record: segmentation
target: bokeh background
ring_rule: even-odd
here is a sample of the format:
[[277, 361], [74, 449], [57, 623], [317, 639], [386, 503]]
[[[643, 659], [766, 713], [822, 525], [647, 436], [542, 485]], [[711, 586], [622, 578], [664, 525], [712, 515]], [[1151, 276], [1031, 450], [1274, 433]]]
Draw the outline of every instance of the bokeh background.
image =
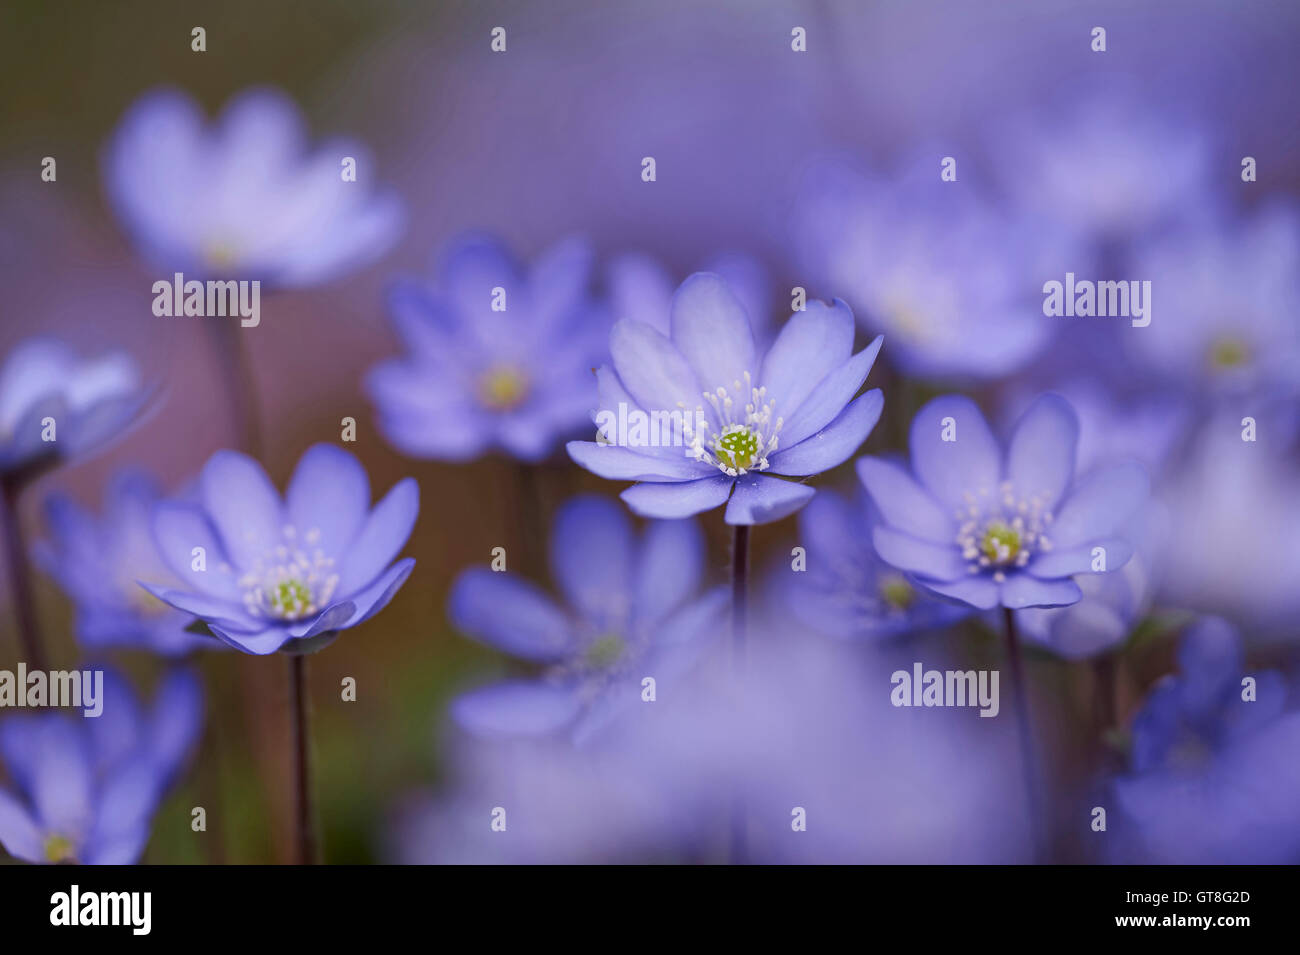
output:
[[[410, 474], [421, 484], [422, 511], [407, 553], [418, 560], [415, 574], [384, 614], [312, 659], [319, 802], [327, 860], [340, 863], [391, 860], [420, 832], [394, 823], [414, 791], [449, 799], [460, 785], [446, 705], [458, 690], [512, 671], [506, 659], [452, 631], [444, 615], [453, 576], [500, 546], [527, 556], [558, 504], [577, 490], [616, 491], [555, 454], [527, 485], [516, 463], [496, 454], [462, 465], [407, 459], [383, 442], [360, 384], [365, 370], [398, 349], [384, 316], [383, 290], [395, 275], [426, 272], [437, 248], [464, 229], [493, 231], [527, 259], [570, 233], [590, 237], [602, 268], [619, 252], [647, 252], [679, 280], [725, 250], [751, 254], [767, 269], [777, 318], [793, 284], [819, 297], [852, 296], [805, 266], [795, 223], [809, 172], [825, 159], [890, 172], [915, 161], [937, 180], [939, 156], [959, 156], [961, 184], [1007, 206], [1036, 163], [1035, 151], [1088, 100], [1147, 134], [1152, 117], [1204, 140], [1207, 188], [1176, 197], [1181, 206], [1246, 216], [1262, 202], [1300, 194], [1297, 101], [1300, 5], [1284, 0], [1064, 3], [1056, 0], [820, 2], [348, 2], [8, 2], [0, 9], [0, 351], [37, 331], [60, 335], [88, 353], [123, 346], [167, 389], [157, 414], [105, 453], [47, 476], [24, 497], [22, 519], [34, 539], [44, 536], [40, 499], [59, 488], [97, 509], [106, 479], [122, 464], [144, 464], [175, 488], [236, 437], [226, 384], [199, 319], [155, 319], [150, 310], [155, 272], [141, 262], [105, 202], [100, 154], [124, 112], [147, 89], [170, 84], [196, 97], [211, 114], [245, 87], [267, 84], [284, 89], [305, 111], [314, 139], [346, 133], [371, 147], [379, 179], [405, 199], [408, 226], [396, 247], [374, 265], [318, 288], [263, 295], [261, 326], [242, 333], [258, 386], [266, 468], [281, 488], [304, 448], [337, 438], [345, 415], [359, 422], [358, 453], [377, 492]], [[223, 653], [199, 659], [209, 693], [209, 737], [203, 755], [157, 818], [146, 862], [286, 861], [291, 857], [284, 671], [278, 660]], [[1036, 653], [1030, 660], [1035, 710], [1057, 784], [1065, 790], [1091, 773], [1092, 671]], [[886, 415], [865, 450], [892, 449], [919, 400], [955, 382], [986, 401], [990, 413], [1030, 376], [972, 383], [942, 376], [904, 388], [885, 355], [869, 383], [886, 388]], [[1170, 630], [1156, 625], [1125, 657], [1118, 684], [1120, 713], [1131, 713], [1153, 682], [1173, 667]], [[997, 662], [997, 635], [976, 622], [898, 650], [899, 658]], [[1249, 632], [1251, 664], [1296, 670], [1294, 602]], [[60, 662], [77, 660], [68, 602], [48, 578], [39, 577], [38, 609]], [[757, 564], [788, 552], [796, 533], [793, 518], [756, 533]], [[729, 544], [720, 520], [705, 519], [717, 581], [725, 579]], [[144, 686], [156, 679], [160, 664], [142, 653], [114, 656]], [[10, 614], [0, 621], [0, 659], [10, 666], [17, 647]], [[1283, 564], [1265, 592], [1300, 583], [1300, 563]], [[189, 831], [190, 806], [209, 806], [207, 838]], [[850, 466], [816, 479], [819, 486], [851, 488]], [[40, 181], [39, 159], [58, 157], [58, 183]], [[489, 30], [507, 27], [508, 53], [490, 52]], [[1043, 366], [1074, 360], [1065, 346], [1047, 346]], [[1258, 182], [1240, 181], [1243, 155], [1258, 157]], [[1089, 30], [1107, 27], [1108, 52], [1090, 51]], [[190, 52], [191, 27], [207, 28], [207, 53]], [[808, 52], [791, 52], [791, 27], [808, 29]], [[640, 158], [656, 157], [658, 181], [641, 182]], [[339, 701], [341, 679], [357, 679], [358, 702]], [[615, 836], [591, 858], [622, 858]], [[1062, 858], [1090, 857], [1067, 838]]]

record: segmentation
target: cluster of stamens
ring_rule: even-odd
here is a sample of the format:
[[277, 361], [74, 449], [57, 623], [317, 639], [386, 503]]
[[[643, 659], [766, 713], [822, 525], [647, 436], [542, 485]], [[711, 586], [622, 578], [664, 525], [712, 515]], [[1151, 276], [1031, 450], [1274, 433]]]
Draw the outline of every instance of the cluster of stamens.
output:
[[[685, 426], [690, 452], [695, 459], [712, 465], [731, 477], [741, 476], [751, 470], [765, 471], [769, 466], [769, 456], [777, 450], [779, 434], [784, 418], [774, 417], [775, 400], [768, 400], [766, 387], [753, 387], [750, 373], [746, 371], [742, 381], [733, 382], [735, 394], [741, 396], [748, 392], [749, 400], [743, 406], [743, 415], [737, 399], [722, 386], [702, 395], [714, 410], [720, 429], [706, 434], [696, 428], [695, 423], [687, 420]], [[697, 420], [703, 420], [703, 405], [697, 408]]]
[[978, 494], [964, 493], [966, 507], [955, 512], [959, 525], [956, 541], [971, 574], [991, 572], [994, 580], [1001, 584], [1006, 578], [1006, 570], [1024, 568], [1036, 553], [1050, 550], [1052, 545], [1045, 532], [1054, 517], [1041, 496], [1023, 497], [1009, 481], [1002, 483], [996, 492], [985, 487]]
[[291, 525], [282, 528], [283, 541], [261, 558], [239, 578], [239, 584], [244, 590], [243, 598], [245, 607], [251, 615], [282, 620], [297, 620], [317, 612], [327, 606], [337, 587], [339, 578], [334, 569], [335, 559], [326, 556], [318, 546], [320, 535], [318, 530], [310, 530], [300, 538], [296, 528]]

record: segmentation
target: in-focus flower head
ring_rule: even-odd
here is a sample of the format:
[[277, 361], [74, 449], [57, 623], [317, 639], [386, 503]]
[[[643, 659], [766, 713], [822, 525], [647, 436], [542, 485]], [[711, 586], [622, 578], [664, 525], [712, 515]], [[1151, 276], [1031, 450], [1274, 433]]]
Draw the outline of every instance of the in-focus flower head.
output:
[[649, 675], [666, 684], [725, 622], [726, 592], [721, 588], [702, 593], [706, 549], [700, 529], [691, 521], [651, 522], [639, 536], [624, 511], [608, 498], [584, 494], [567, 502], [557, 515], [550, 545], [551, 570], [565, 602], [558, 604], [536, 584], [509, 573], [476, 568], [463, 572], [453, 586], [449, 602], [449, 618], [461, 631], [513, 655], [545, 666], [541, 679], [500, 683], [467, 693], [453, 704], [452, 713], [465, 728], [484, 735], [546, 734], [567, 727], [579, 741], [598, 731], [626, 706], [641, 702], [642, 680]]
[[1078, 426], [1074, 412], [1062, 397], [1049, 393], [1036, 400], [1019, 420], [1004, 455], [978, 407], [969, 398], [953, 395], [933, 399], [914, 417], [910, 431], [911, 473], [892, 461], [869, 457], [859, 460], [858, 472], [884, 522], [872, 532], [876, 550], [887, 563], [910, 574], [925, 588], [982, 609], [1068, 606], [1082, 597], [1075, 575], [1119, 570], [1131, 556], [1138, 512], [1148, 493], [1147, 473], [1135, 462], [1122, 462], [1076, 478], [1075, 461]]
[[1133, 720], [1130, 771], [1113, 782], [1122, 819], [1116, 829], [1124, 837], [1115, 843], [1115, 855], [1123, 861], [1193, 864], [1293, 862], [1300, 849], [1300, 770], [1294, 757], [1300, 744], [1300, 714], [1286, 711], [1287, 686], [1280, 674], [1269, 671], [1245, 677], [1242, 639], [1237, 631], [1221, 618], [1204, 618], [1189, 628], [1178, 650], [1179, 673], [1158, 682]]
[[138, 470], [122, 470], [113, 476], [106, 491], [103, 515], [97, 518], [64, 494], [51, 495], [46, 502], [46, 515], [53, 539], [37, 545], [38, 562], [72, 598], [77, 608], [76, 634], [86, 648], [137, 647], [168, 655], [181, 655], [200, 648], [221, 646], [216, 641], [187, 631], [192, 616], [167, 605], [139, 586], [138, 580], [149, 580], [175, 588], [182, 584], [165, 566], [153, 537], [153, 510], [164, 498], [155, 478]]
[[[773, 476], [807, 477], [839, 465], [859, 448], [880, 416], [884, 397], [878, 388], [858, 395], [883, 342], [880, 336], [858, 354], [853, 354], [854, 319], [845, 303], [812, 302], [791, 317], [764, 354], [759, 354], [745, 309], [720, 276], [699, 272], [683, 282], [673, 301], [669, 336], [634, 318], [620, 320], [609, 334], [612, 365], [598, 369], [600, 442], [569, 442], [568, 451], [576, 463], [605, 478], [640, 482], [620, 495], [638, 515], [669, 519], [685, 517], [726, 504], [725, 521], [736, 526], [772, 522], [795, 512], [815, 494], [812, 487]], [[621, 433], [621, 421], [635, 419], [656, 425], [644, 441], [633, 431]]]
[[[360, 143], [333, 139], [309, 154], [302, 116], [289, 98], [274, 88], [251, 88], [230, 101], [219, 118], [208, 124], [199, 105], [178, 90], [164, 89], [145, 93], [126, 113], [104, 153], [103, 166], [109, 201], [146, 257], [158, 268], [180, 271], [192, 278], [240, 276], [288, 288], [320, 283], [381, 256], [397, 239], [405, 216], [396, 196], [374, 189], [374, 162]], [[355, 159], [355, 182], [345, 178], [344, 159]]]
[[801, 622], [831, 636], [847, 639], [871, 639], [886, 638], [947, 625], [968, 615], [971, 609], [940, 599], [917, 587], [902, 573], [880, 559], [872, 544], [872, 530], [880, 520], [865, 495], [860, 492], [855, 499], [847, 499], [831, 491], [821, 491], [799, 515], [799, 544], [805, 549], [806, 569], [795, 571], [786, 563], [776, 569], [781, 586], [774, 588], [786, 608]]
[[202, 730], [204, 693], [196, 675], [184, 670], [172, 671], [159, 686], [151, 707], [142, 707], [123, 678], [109, 669], [103, 675], [102, 715], [93, 718], [52, 713], [8, 717], [0, 721], [0, 756], [18, 792], [0, 789], [0, 843], [14, 857], [35, 863], [134, 864], [148, 840], [152, 815], [185, 764]]
[[[33, 338], [21, 343], [10, 352], [0, 370], [0, 472], [7, 480], [35, 472], [69, 458], [86, 454], [125, 433], [139, 418], [154, 394], [143, 385], [137, 366], [127, 354], [116, 351], [89, 359], [81, 358], [65, 344], [52, 338]], [[53, 440], [47, 440], [50, 435], [45, 419], [53, 419]]]
[[155, 509], [153, 529], [164, 562], [184, 583], [175, 589], [140, 582], [156, 598], [201, 620], [214, 635], [237, 649], [250, 654], [268, 654], [283, 648], [297, 653], [315, 649], [342, 630], [357, 626], [385, 607], [410, 574], [414, 559], [395, 560], [411, 534], [418, 511], [418, 487], [411, 477], [400, 481], [371, 509], [369, 480], [361, 463], [351, 454], [327, 443], [311, 447], [299, 461], [283, 501], [258, 462], [234, 451], [219, 451], [210, 458], [199, 477], [198, 503], [164, 502]]
[[389, 314], [407, 353], [376, 366], [367, 376], [366, 389], [377, 407], [379, 426], [392, 445], [414, 457], [456, 461], [469, 460], [495, 448], [524, 461], [538, 461], [550, 453], [561, 438], [578, 430], [587, 417], [596, 391], [590, 372], [604, 357], [608, 325], [602, 311], [587, 295], [592, 255], [587, 243], [575, 238], [558, 243], [526, 268], [494, 237], [470, 234], [453, 241], [442, 256], [434, 283], [401, 279], [389, 294]]

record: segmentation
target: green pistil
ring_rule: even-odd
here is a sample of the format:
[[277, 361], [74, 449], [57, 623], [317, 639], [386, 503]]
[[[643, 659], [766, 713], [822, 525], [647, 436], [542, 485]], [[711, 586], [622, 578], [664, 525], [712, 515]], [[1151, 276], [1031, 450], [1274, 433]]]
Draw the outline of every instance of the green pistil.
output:
[[715, 444], [715, 453], [720, 463], [737, 471], [750, 469], [759, 459], [759, 445], [758, 436], [751, 430], [746, 428], [734, 431], [720, 438]]
[[491, 409], [503, 411], [516, 407], [522, 402], [528, 391], [528, 383], [526, 378], [514, 368], [507, 366], [499, 366], [488, 371], [481, 376], [479, 383], [479, 396], [482, 403]]
[[906, 610], [914, 602], [916, 595], [912, 586], [900, 575], [888, 575], [881, 579], [878, 586], [879, 592], [882, 598], [890, 607], [900, 610]]
[[295, 578], [291, 578], [280, 583], [275, 587], [273, 602], [275, 606], [286, 611], [293, 611], [298, 605], [306, 606], [311, 603], [311, 594], [307, 587]]
[[1237, 339], [1231, 338], [1221, 338], [1212, 343], [1209, 352], [1211, 366], [1217, 369], [1226, 370], [1241, 368], [1250, 361], [1250, 353], [1245, 343]]
[[621, 658], [626, 648], [625, 642], [618, 634], [607, 634], [596, 639], [585, 651], [584, 660], [591, 667], [595, 669], [605, 669], [611, 666]]
[[47, 861], [51, 863], [58, 863], [68, 861], [74, 861], [74, 843], [65, 836], [55, 834], [47, 837], [44, 846], [44, 854]]
[[1019, 533], [1004, 522], [994, 522], [986, 528], [980, 547], [984, 555], [992, 564], [1000, 565], [1012, 562], [1019, 552], [1021, 541]]

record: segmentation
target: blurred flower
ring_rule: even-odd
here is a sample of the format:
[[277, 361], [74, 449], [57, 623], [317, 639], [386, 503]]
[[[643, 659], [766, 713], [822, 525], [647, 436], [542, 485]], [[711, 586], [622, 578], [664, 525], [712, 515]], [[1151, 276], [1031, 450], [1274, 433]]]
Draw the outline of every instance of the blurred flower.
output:
[[1205, 186], [1212, 170], [1209, 144], [1199, 130], [1151, 111], [1127, 93], [1095, 93], [1051, 113], [1023, 117], [998, 129], [994, 151], [998, 167], [1006, 172], [1005, 184], [1024, 209], [1045, 210], [1067, 227], [1102, 243], [1131, 237], [1206, 206]]
[[[962, 708], [911, 710], [890, 705], [890, 664], [874, 653], [784, 630], [774, 634], [755, 619], [747, 652], [746, 679], [738, 681], [725, 652], [704, 658], [683, 683], [654, 703], [636, 704], [630, 716], [587, 747], [565, 746], [554, 740], [450, 742], [458, 785], [439, 800], [419, 799], [407, 804], [392, 843], [403, 862], [714, 862], [745, 859], [760, 863], [989, 863], [1022, 861], [1027, 848], [1007, 805], [1016, 803], [1017, 780], [1004, 769], [1015, 753], [1009, 720], [983, 719]], [[491, 807], [506, 811], [509, 837], [490, 830]], [[744, 833], [743, 857], [737, 858], [736, 832]], [[798, 809], [806, 818], [806, 828], [797, 830]]]
[[1005, 457], [976, 404], [962, 396], [944, 396], [927, 403], [913, 419], [910, 435], [913, 475], [897, 464], [868, 456], [858, 462], [858, 473], [885, 521], [872, 532], [876, 550], [887, 563], [914, 576], [923, 587], [981, 609], [1067, 606], [1083, 596], [1073, 577], [1095, 571], [1096, 548], [1103, 548], [1106, 572], [1117, 570], [1131, 557], [1136, 518], [1149, 490], [1146, 474], [1137, 462], [1127, 462], [1094, 471], [1077, 481], [1074, 466], [1079, 423], [1069, 404], [1058, 395], [1045, 394], [1028, 409], [1013, 432]]
[[799, 543], [805, 550], [807, 569], [795, 572], [787, 565], [777, 568], [779, 597], [793, 615], [807, 625], [834, 637], [854, 639], [885, 638], [947, 625], [970, 614], [969, 608], [936, 598], [911, 583], [906, 576], [881, 560], [872, 546], [872, 531], [880, 519], [864, 494], [851, 501], [831, 491], [821, 491], [799, 515]]
[[[34, 337], [13, 348], [0, 371], [0, 474], [8, 481], [74, 456], [86, 454], [124, 433], [138, 419], [153, 394], [142, 385], [138, 369], [126, 353], [115, 352], [83, 360], [59, 340]], [[53, 440], [45, 440], [47, 430], [43, 422], [47, 417], [54, 420]]]
[[612, 500], [584, 494], [567, 502], [557, 515], [550, 548], [551, 567], [567, 606], [559, 606], [535, 584], [508, 573], [473, 567], [460, 575], [450, 592], [449, 617], [460, 630], [499, 649], [548, 667], [539, 680], [504, 682], [465, 694], [452, 705], [453, 716], [465, 727], [482, 735], [545, 734], [569, 726], [575, 739], [582, 740], [601, 729], [625, 707], [641, 704], [642, 680], [649, 675], [664, 684], [699, 652], [699, 645], [719, 630], [725, 617], [726, 592], [721, 588], [699, 595], [705, 564], [705, 545], [699, 528], [691, 521], [652, 522], [638, 540], [625, 513]]
[[355, 456], [334, 446], [319, 443], [308, 450], [299, 461], [283, 502], [259, 463], [237, 452], [219, 451], [210, 458], [199, 477], [199, 503], [163, 502], [154, 509], [154, 534], [164, 561], [186, 590], [141, 583], [156, 598], [203, 621], [214, 635], [244, 653], [269, 654], [288, 644], [295, 653], [314, 649], [336, 636], [338, 631], [359, 625], [386, 606], [410, 574], [414, 559], [393, 560], [409, 538], [418, 512], [418, 487], [411, 477], [401, 481], [371, 510], [369, 479]]
[[1300, 311], [1300, 215], [1293, 204], [1273, 203], [1243, 223], [1230, 226], [1208, 225], [1154, 242], [1138, 250], [1133, 269], [1160, 290], [1160, 310], [1149, 327], [1133, 330], [1126, 340], [1134, 357], [1189, 392], [1300, 394], [1300, 326], [1295, 317]]
[[1288, 444], [1295, 432], [1294, 410], [1249, 402], [1245, 406], [1256, 420], [1257, 441], [1243, 441], [1242, 410], [1228, 408], [1208, 418], [1193, 441], [1188, 457], [1169, 473], [1159, 489], [1159, 500], [1168, 515], [1151, 558], [1159, 601], [1204, 612], [1223, 614], [1294, 638], [1294, 622], [1300, 610], [1300, 594], [1295, 586], [1296, 568], [1300, 566], [1300, 473]]
[[104, 674], [102, 714], [96, 718], [50, 714], [12, 716], [0, 721], [0, 755], [19, 794], [0, 789], [0, 842], [14, 857], [35, 863], [134, 864], [148, 840], [152, 815], [185, 764], [202, 730], [204, 693], [195, 675], [180, 669], [169, 674], [158, 689], [152, 708], [143, 709], [124, 679], [109, 669]]
[[1300, 749], [1300, 713], [1284, 714], [1286, 685], [1279, 673], [1255, 674], [1253, 694], [1247, 692], [1241, 638], [1226, 621], [1209, 617], [1190, 627], [1178, 651], [1179, 675], [1167, 677], [1154, 688], [1133, 721], [1131, 773], [1114, 781], [1115, 793], [1124, 818], [1124, 839], [1115, 850], [1122, 860], [1181, 864], [1294, 862], [1300, 855], [1300, 765], [1294, 757]]
[[[644, 322], [666, 336], [670, 336], [669, 318], [673, 296], [676, 286], [669, 272], [652, 257], [638, 253], [626, 253], [614, 259], [609, 266], [610, 304], [615, 319], [629, 318]], [[735, 252], [717, 256], [701, 270], [720, 276], [737, 297], [749, 318], [756, 345], [766, 349], [776, 331], [772, 326], [778, 310], [774, 289], [762, 264], [746, 254]]]
[[643, 481], [620, 495], [635, 512], [648, 517], [681, 518], [727, 503], [725, 521], [738, 526], [779, 520], [804, 506], [815, 490], [761, 472], [800, 477], [819, 473], [842, 463], [859, 448], [880, 416], [884, 397], [878, 388], [855, 398], [881, 348], [881, 337], [853, 355], [854, 319], [846, 304], [813, 302], [790, 318], [761, 359], [744, 308], [720, 277], [698, 272], [683, 283], [673, 299], [670, 337], [635, 319], [620, 319], [609, 336], [613, 366], [599, 369], [600, 409], [596, 418], [638, 415], [652, 422], [676, 417], [680, 430], [668, 439], [662, 434], [646, 443], [624, 434], [612, 436], [603, 424], [600, 442], [569, 442], [568, 451], [578, 464], [607, 479]]
[[1066, 659], [1077, 660], [1092, 657], [1123, 644], [1150, 606], [1150, 594], [1143, 560], [1135, 555], [1117, 572], [1079, 575], [1075, 580], [1083, 595], [1079, 602], [1066, 607], [1050, 608], [1035, 607], [1018, 611], [1016, 617], [1018, 628], [1026, 638]]
[[1040, 351], [1057, 327], [1043, 315], [1039, 285], [1024, 276], [1063, 274], [1064, 266], [1081, 261], [1067, 256], [1067, 245], [1059, 236], [1024, 218], [1015, 220], [998, 213], [967, 191], [939, 181], [937, 157], [924, 159], [925, 176], [916, 171], [896, 181], [868, 180], [837, 164], [816, 166], [805, 183], [793, 228], [800, 261], [817, 282], [844, 292], [869, 334], [883, 333], [890, 339], [889, 359], [908, 374], [924, 377], [995, 378], [1017, 370]]
[[173, 588], [181, 584], [165, 567], [153, 538], [152, 517], [155, 505], [164, 498], [154, 477], [137, 470], [122, 470], [112, 477], [107, 490], [102, 518], [97, 519], [65, 494], [55, 494], [46, 499], [46, 513], [53, 540], [37, 544], [36, 556], [43, 569], [58, 581], [77, 606], [77, 637], [86, 648], [138, 647], [170, 656], [221, 646], [215, 640], [186, 631], [192, 616], [164, 604], [138, 585], [137, 580], [168, 581]]
[[557, 244], [526, 270], [497, 240], [484, 236], [465, 236], [452, 243], [443, 257], [436, 282], [399, 281], [389, 295], [390, 318], [408, 350], [404, 356], [381, 363], [370, 372], [365, 385], [378, 410], [380, 429], [397, 448], [415, 457], [459, 461], [475, 458], [495, 446], [526, 462], [544, 459], [560, 438], [579, 429], [589, 413], [595, 392], [591, 371], [605, 355], [608, 324], [587, 293], [592, 254], [585, 242], [574, 239]]
[[[397, 197], [373, 189], [371, 157], [360, 143], [332, 140], [308, 156], [303, 120], [295, 105], [277, 89], [253, 88], [233, 99], [216, 122], [207, 126], [198, 104], [177, 90], [155, 90], [144, 95], [126, 113], [103, 155], [103, 169], [109, 200], [145, 256], [159, 269], [182, 271], [192, 278], [238, 275], [284, 288], [321, 283], [381, 256], [398, 237], [404, 216]], [[347, 159], [355, 160], [355, 182], [345, 179]]]

